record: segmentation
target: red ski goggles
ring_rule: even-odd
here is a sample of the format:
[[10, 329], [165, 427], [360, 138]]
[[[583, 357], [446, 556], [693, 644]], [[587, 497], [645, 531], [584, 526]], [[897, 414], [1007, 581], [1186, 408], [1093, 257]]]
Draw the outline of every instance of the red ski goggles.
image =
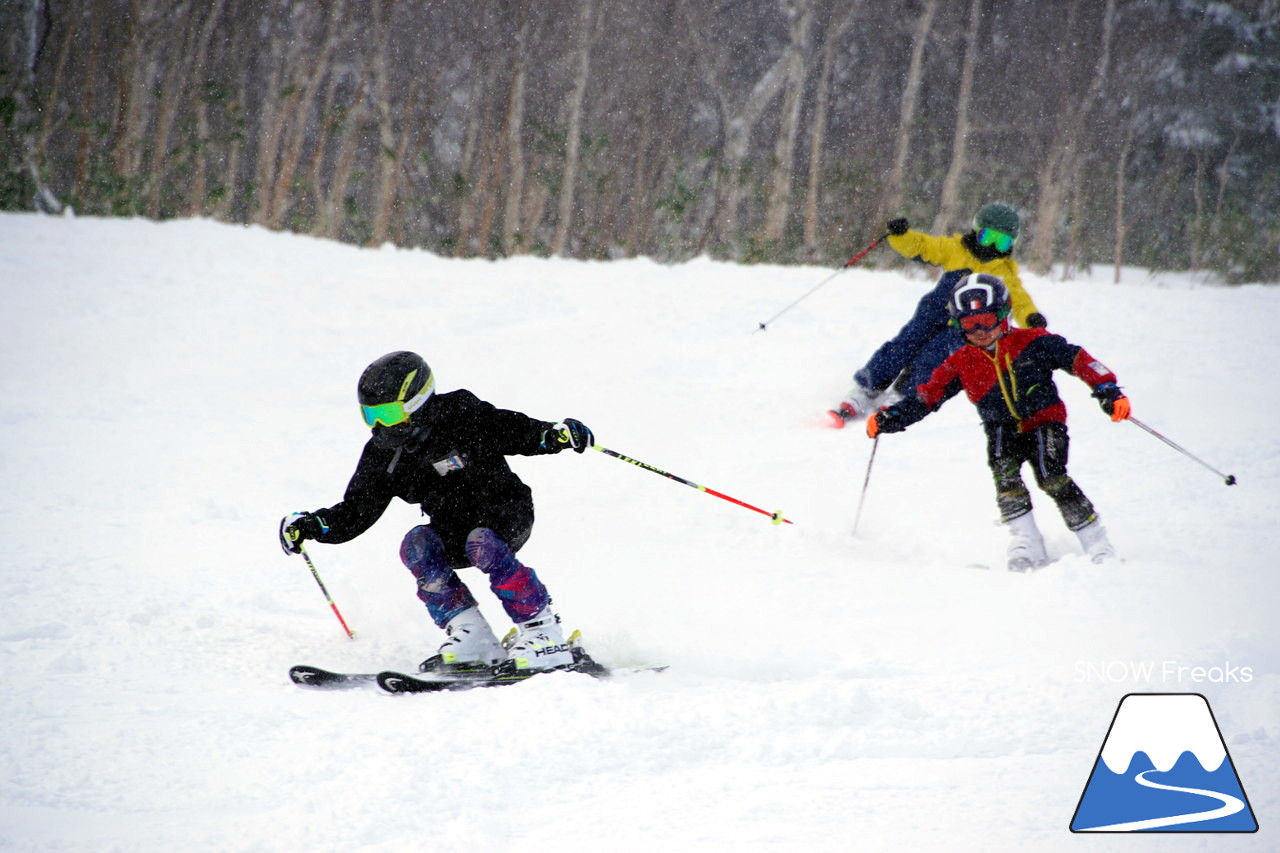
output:
[[981, 246], [988, 247], [994, 247], [1000, 252], [1008, 252], [1011, 248], [1016, 239], [1010, 234], [995, 229], [987, 228], [983, 228], [978, 233], [978, 241]]
[[983, 313], [959, 318], [959, 325], [964, 333], [981, 332], [990, 332], [997, 328], [1004, 319], [996, 313]]

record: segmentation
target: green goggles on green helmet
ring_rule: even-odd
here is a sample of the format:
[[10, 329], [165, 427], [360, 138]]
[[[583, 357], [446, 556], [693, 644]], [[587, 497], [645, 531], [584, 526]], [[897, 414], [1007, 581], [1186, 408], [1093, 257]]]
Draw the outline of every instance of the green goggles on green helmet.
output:
[[980, 245], [986, 247], [993, 247], [1000, 252], [1009, 252], [1015, 240], [1013, 236], [1007, 233], [991, 228], [983, 228], [978, 231], [977, 237]]
[[397, 400], [377, 405], [361, 405], [361, 411], [365, 424], [371, 428], [378, 424], [388, 427], [393, 427], [408, 421], [412, 414], [422, 407], [433, 394], [435, 384], [434, 375], [429, 374], [426, 382], [416, 395], [407, 400], [403, 399], [415, 375], [415, 370], [405, 380]]

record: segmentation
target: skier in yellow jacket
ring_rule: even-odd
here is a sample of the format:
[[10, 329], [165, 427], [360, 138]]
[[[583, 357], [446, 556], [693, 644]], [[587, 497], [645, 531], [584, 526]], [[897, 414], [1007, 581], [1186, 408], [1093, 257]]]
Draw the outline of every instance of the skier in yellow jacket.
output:
[[892, 384], [903, 397], [913, 395], [917, 386], [927, 380], [937, 366], [964, 343], [958, 329], [948, 325], [947, 305], [953, 288], [963, 277], [975, 272], [997, 275], [1007, 284], [1014, 320], [1021, 328], [1042, 328], [1048, 324], [1021, 283], [1017, 263], [1011, 256], [1021, 228], [1017, 212], [1007, 204], [993, 203], [983, 206], [975, 215], [970, 232], [942, 237], [911, 230], [905, 217], [890, 220], [886, 227], [889, 245], [902, 256], [941, 268], [945, 271], [933, 288], [921, 298], [912, 317], [893, 339], [885, 342], [853, 376], [855, 386], [829, 413], [834, 426], [843, 427], [846, 422], [863, 417], [880, 403], [891, 403], [892, 399], [877, 400]]

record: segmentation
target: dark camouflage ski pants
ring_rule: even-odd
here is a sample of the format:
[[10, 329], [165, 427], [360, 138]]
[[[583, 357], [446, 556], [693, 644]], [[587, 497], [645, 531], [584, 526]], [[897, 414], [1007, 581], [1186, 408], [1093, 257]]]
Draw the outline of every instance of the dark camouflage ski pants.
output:
[[1008, 521], [1026, 514], [1032, 510], [1031, 496], [1020, 473], [1023, 463], [1030, 463], [1038, 487], [1054, 500], [1068, 528], [1074, 532], [1096, 519], [1095, 508], [1067, 472], [1069, 440], [1066, 424], [1052, 421], [1026, 433], [1019, 432], [1014, 424], [986, 424], [988, 461], [996, 486], [997, 502], [1003, 521]]

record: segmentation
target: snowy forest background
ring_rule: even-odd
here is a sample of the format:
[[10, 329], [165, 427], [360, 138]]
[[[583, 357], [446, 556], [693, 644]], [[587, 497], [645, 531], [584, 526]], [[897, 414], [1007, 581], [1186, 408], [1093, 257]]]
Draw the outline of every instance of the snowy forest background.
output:
[[453, 256], [553, 255], [580, 258], [650, 257], [675, 261], [702, 254], [735, 261], [838, 263], [875, 236], [886, 215], [908, 215], [917, 227], [942, 232], [961, 228], [979, 203], [1000, 198], [1021, 208], [1028, 224], [1019, 257], [1034, 270], [1116, 262], [1158, 269], [1211, 269], [1230, 281], [1275, 281], [1280, 272], [1280, 3], [1275, 0], [951, 0], [537, 0], [24, 0], [0, 4], [0, 209], [150, 217], [207, 217], [371, 245], [389, 242]]

